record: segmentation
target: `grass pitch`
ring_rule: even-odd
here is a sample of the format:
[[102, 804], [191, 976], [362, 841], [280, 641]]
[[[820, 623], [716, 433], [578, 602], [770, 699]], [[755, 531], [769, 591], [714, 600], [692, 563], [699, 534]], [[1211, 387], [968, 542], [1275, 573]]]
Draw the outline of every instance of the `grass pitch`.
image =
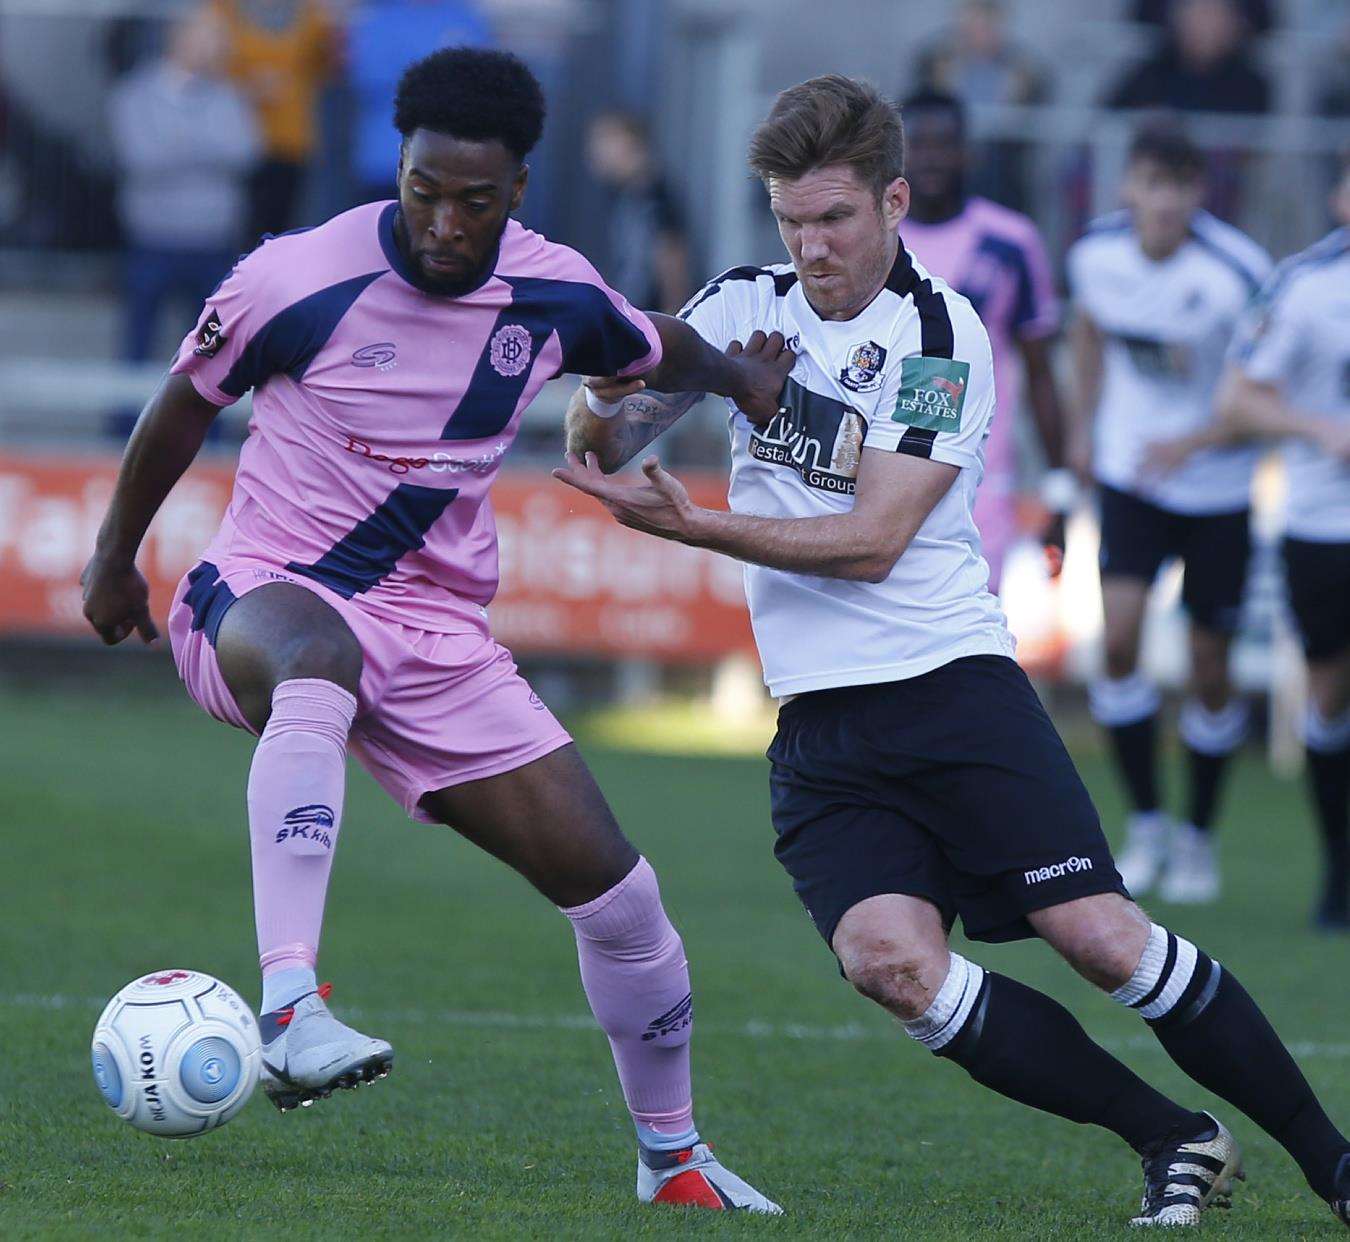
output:
[[[694, 1045], [698, 1122], [730, 1166], [786, 1205], [787, 1217], [769, 1220], [652, 1210], [633, 1200], [633, 1138], [603, 1037], [588, 1021], [568, 924], [519, 880], [448, 832], [412, 824], [354, 767], [325, 936], [321, 976], [334, 980], [337, 1012], [394, 1043], [399, 1059], [390, 1080], [283, 1117], [258, 1096], [222, 1131], [182, 1144], [130, 1130], [101, 1103], [90, 1074], [88, 1038], [103, 1001], [125, 981], [152, 968], [185, 964], [219, 975], [257, 1001], [243, 796], [250, 740], [206, 719], [184, 699], [93, 688], [80, 692], [0, 691], [0, 901], [4, 912], [0, 951], [0, 1237], [346, 1237], [607, 1238], [709, 1234], [751, 1237], [1119, 1238], [1140, 1190], [1137, 1162], [1111, 1135], [1039, 1115], [991, 1095], [920, 1049], [842, 982], [772, 857], [763, 760], [675, 759], [583, 746], [624, 825], [656, 867], [692, 960], [698, 1018]], [[1307, 929], [1315, 851], [1301, 790], [1248, 759], [1235, 774], [1224, 827], [1225, 901], [1217, 909], [1155, 911], [1235, 970], [1270, 1013], [1335, 1115], [1350, 1124], [1350, 1034], [1346, 1029], [1350, 942], [1315, 938]], [[1224, 1116], [1246, 1146], [1249, 1177], [1230, 1214], [1206, 1221], [1205, 1233], [1251, 1239], [1345, 1236], [1278, 1146], [1176, 1072], [1140, 1022], [1082, 984], [1041, 945], [974, 948], [978, 960], [1042, 988], [1070, 1006], [1091, 1032], [1163, 1089]], [[1081, 764], [1109, 824], [1119, 808], [1101, 760], [1089, 751]]]

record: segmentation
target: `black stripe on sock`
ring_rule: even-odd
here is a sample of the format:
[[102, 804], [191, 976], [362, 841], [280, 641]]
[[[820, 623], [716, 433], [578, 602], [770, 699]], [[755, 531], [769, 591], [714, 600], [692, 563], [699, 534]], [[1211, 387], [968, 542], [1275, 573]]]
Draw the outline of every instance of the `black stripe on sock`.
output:
[[1195, 1020], [1212, 1001], [1218, 988], [1222, 972], [1218, 965], [1202, 951], [1197, 950], [1196, 964], [1191, 979], [1176, 1002], [1168, 1012], [1155, 1018], [1145, 1019], [1155, 1029], [1166, 1026], [1182, 1026]]
[[1131, 1002], [1130, 1007], [1141, 1008], [1155, 1001], [1161, 993], [1169, 980], [1175, 966], [1178, 951], [1177, 940], [1176, 936], [1168, 930], [1168, 940], [1164, 964], [1157, 980], [1152, 988], [1137, 1001]]

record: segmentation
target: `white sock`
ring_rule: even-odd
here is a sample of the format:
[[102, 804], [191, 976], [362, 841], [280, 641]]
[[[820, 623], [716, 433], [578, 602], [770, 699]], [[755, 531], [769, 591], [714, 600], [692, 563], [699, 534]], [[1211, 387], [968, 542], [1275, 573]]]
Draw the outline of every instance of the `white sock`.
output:
[[980, 966], [953, 952], [950, 956], [949, 973], [929, 1008], [919, 1018], [901, 1022], [907, 1034], [935, 1053], [957, 1036], [966, 1022], [978, 996], [984, 979], [984, 971]]
[[267, 1013], [287, 1007], [302, 996], [317, 989], [316, 974], [314, 968], [293, 967], [271, 973], [264, 977], [261, 1013]]
[[1153, 924], [1139, 963], [1130, 979], [1112, 994], [1111, 998], [1121, 1004], [1136, 1009], [1145, 1020], [1159, 1018], [1170, 1012], [1180, 999], [1196, 970], [1199, 952], [1192, 943], [1169, 932], [1158, 924]]

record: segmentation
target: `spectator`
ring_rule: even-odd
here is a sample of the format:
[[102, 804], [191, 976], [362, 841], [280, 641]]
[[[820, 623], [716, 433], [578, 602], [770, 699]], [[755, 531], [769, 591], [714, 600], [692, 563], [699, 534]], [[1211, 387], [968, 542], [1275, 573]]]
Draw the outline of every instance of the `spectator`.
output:
[[601, 263], [607, 282], [638, 306], [674, 314], [692, 292], [686, 231], [681, 210], [657, 166], [646, 127], [638, 117], [622, 112], [605, 112], [594, 118], [588, 129], [586, 155], [590, 170], [605, 189], [608, 211]]
[[[1048, 87], [1043, 70], [1028, 51], [1009, 36], [1004, 0], [965, 0], [954, 24], [919, 55], [916, 70], [919, 89], [954, 96], [968, 107], [1033, 104], [1044, 100]], [[1021, 211], [1027, 207], [1026, 177], [1027, 145], [1011, 141], [996, 141], [973, 145], [971, 192]]]
[[1129, 70], [1108, 94], [1106, 106], [1122, 109], [1168, 108], [1181, 110], [1263, 114], [1272, 106], [1269, 82], [1252, 60], [1250, 48], [1251, 28], [1236, 0], [1172, 0], [1167, 38], [1159, 50]]
[[347, 53], [350, 81], [355, 97], [353, 172], [357, 185], [357, 202], [367, 202], [395, 197], [397, 143], [391, 142], [394, 94], [400, 76], [409, 63], [441, 47], [457, 45], [482, 46], [492, 44], [491, 31], [474, 0], [357, 0], [348, 27]]
[[224, 78], [225, 34], [215, 13], [201, 8], [178, 19], [170, 30], [165, 53], [127, 74], [113, 86], [110, 102], [112, 147], [120, 178], [118, 206], [127, 243], [124, 354], [131, 361], [145, 361], [151, 354], [158, 317], [166, 299], [178, 294], [191, 309], [183, 321], [189, 323], [234, 260], [245, 209], [245, 179], [261, 148], [247, 100]]
[[[1270, 0], [1237, 0], [1251, 34], [1264, 35], [1272, 29], [1275, 23]], [[1130, 20], [1142, 24], [1162, 27], [1167, 25], [1173, 0], [1135, 0]]]
[[334, 61], [334, 31], [320, 0], [212, 0], [227, 30], [229, 42], [229, 72], [253, 103], [264, 142], [264, 155], [250, 179], [246, 236], [249, 246], [256, 245], [262, 234], [283, 232], [292, 226], [306, 166], [316, 147], [316, 110], [318, 95]]

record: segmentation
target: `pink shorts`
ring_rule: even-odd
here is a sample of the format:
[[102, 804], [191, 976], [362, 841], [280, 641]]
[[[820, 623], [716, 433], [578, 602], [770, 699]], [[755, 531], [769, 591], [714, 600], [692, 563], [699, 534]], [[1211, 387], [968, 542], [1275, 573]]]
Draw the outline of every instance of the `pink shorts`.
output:
[[996, 595], [1000, 589], [1002, 572], [1007, 555], [1021, 535], [1017, 518], [1016, 494], [1011, 488], [999, 486], [998, 481], [986, 478], [977, 491], [972, 516], [981, 537], [982, 554], [990, 569], [988, 590]]
[[312, 580], [289, 575], [262, 561], [232, 557], [218, 567], [203, 562], [181, 581], [169, 613], [169, 637], [179, 674], [193, 700], [215, 719], [252, 732], [224, 681], [215, 657], [214, 643], [221, 619], [234, 600], [256, 587], [281, 580], [311, 590], [340, 614], [360, 644], [364, 663], [359, 685], [357, 714], [350, 738], [350, 751], [413, 820], [436, 822], [417, 805], [425, 794], [442, 788], [515, 770], [570, 742], [571, 738], [519, 674], [510, 652], [493, 640], [485, 625], [466, 616], [462, 633], [432, 632], [375, 616]]

